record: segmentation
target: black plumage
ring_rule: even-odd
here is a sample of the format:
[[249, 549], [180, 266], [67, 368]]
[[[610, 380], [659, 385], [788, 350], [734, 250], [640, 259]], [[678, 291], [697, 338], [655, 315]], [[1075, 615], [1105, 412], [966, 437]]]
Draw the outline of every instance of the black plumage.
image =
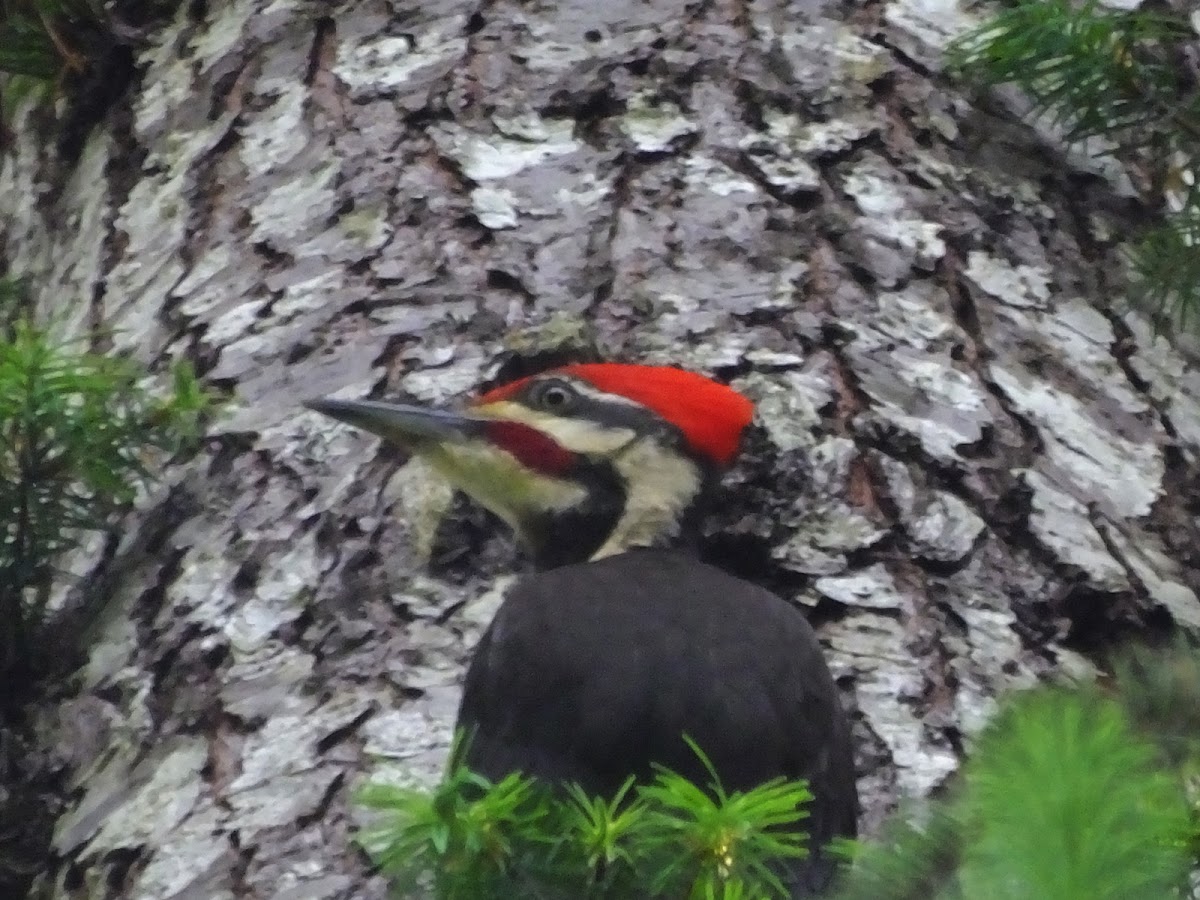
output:
[[655, 761], [702, 785], [709, 777], [681, 736], [686, 733], [707, 753], [726, 790], [746, 790], [777, 776], [808, 779], [814, 798], [805, 825], [811, 837], [811, 856], [794, 870], [796, 897], [826, 886], [835, 868], [823, 846], [834, 836], [854, 836], [858, 800], [848, 725], [815, 634], [802, 613], [772, 593], [673, 550], [635, 549], [596, 561], [563, 566], [527, 576], [514, 585], [476, 649], [466, 680], [458, 724], [471, 736], [464, 761], [472, 769], [494, 780], [518, 770], [550, 782], [577, 782], [591, 793], [611, 796], [631, 773], [646, 779]]

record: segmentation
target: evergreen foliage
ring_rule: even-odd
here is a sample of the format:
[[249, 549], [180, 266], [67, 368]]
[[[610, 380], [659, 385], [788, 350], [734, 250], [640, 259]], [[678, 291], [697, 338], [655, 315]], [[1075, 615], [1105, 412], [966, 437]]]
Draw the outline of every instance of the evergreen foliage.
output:
[[[956, 787], [918, 815], [910, 809], [870, 842], [846, 842], [843, 851], [854, 858], [835, 894], [836, 900], [1157, 900], [1187, 897], [1188, 870], [1200, 864], [1200, 764], [1200, 660], [1195, 649], [1182, 643], [1174, 649], [1139, 650], [1118, 659], [1113, 685], [1039, 688], [1013, 697], [977, 739]], [[369, 784], [358, 799], [381, 816], [361, 841], [402, 897], [420, 896], [420, 887], [445, 900], [512, 897], [547, 898], [762, 898], [788, 896], [777, 875], [788, 861], [803, 855], [803, 803], [810, 799], [804, 784], [780, 782], [728, 797], [714, 783], [707, 792], [665, 771], [651, 786], [627, 786], [611, 801], [590, 798], [576, 788], [556, 797], [516, 774], [494, 785], [456, 765], [434, 792]]]
[[98, 34], [104, 33], [104, 6], [96, 0], [0, 0], [0, 71], [36, 79], [53, 80], [69, 72], [81, 72], [88, 63], [90, 46], [96, 43]]
[[1129, 253], [1137, 288], [1160, 319], [1182, 326], [1200, 309], [1200, 84], [1187, 52], [1197, 44], [1197, 32], [1183, 15], [1149, 9], [1119, 10], [1104, 7], [1094, 0], [1018, 0], [982, 27], [960, 38], [950, 49], [950, 70], [985, 87], [1013, 84], [1029, 97], [1034, 112], [1060, 127], [1068, 143], [1102, 138], [1108, 144], [1105, 153], [1117, 157], [1141, 174], [1141, 188], [1148, 205], [1165, 213], [1162, 221], [1146, 230], [1131, 245]]
[[8, 699], [31, 665], [30, 657], [53, 577], [55, 557], [76, 543], [82, 532], [106, 529], [154, 474], [155, 465], [199, 438], [202, 418], [213, 407], [213, 398], [201, 388], [188, 365], [174, 368], [172, 389], [161, 397], [143, 384], [147, 374], [129, 360], [90, 352], [35, 326], [21, 310], [20, 293], [15, 283], [0, 281], [0, 679]]
[[31, 99], [41, 104], [54, 97], [71, 101], [55, 112], [59, 117], [56, 143], [64, 158], [73, 158], [89, 128], [102, 118], [112, 100], [120, 96], [134, 73], [133, 50], [164, 17], [180, 7], [178, 0], [0, 0], [0, 148], [11, 137], [10, 124], [20, 106]]
[[1025, 900], [1032, 897], [1119, 900], [1171, 896], [1185, 884], [1189, 866], [1181, 841], [1190, 828], [1189, 813], [1178, 778], [1156, 765], [1154, 745], [1135, 734], [1118, 703], [1082, 690], [1071, 695], [1055, 690], [1024, 695], [997, 719], [982, 737], [966, 767], [962, 817], [967, 835], [960, 872], [963, 897]]
[[836, 900], [1000, 900], [1035, 897], [1050, 900], [1132, 900], [1188, 897], [1188, 871], [1200, 865], [1200, 797], [1195, 780], [1200, 753], [1200, 659], [1195, 648], [1183, 642], [1173, 648], [1142, 648], [1121, 655], [1114, 663], [1115, 677], [1105, 692], [1094, 686], [1037, 689], [1014, 697], [979, 737], [950, 797], [933, 805], [920, 822], [895, 821], [878, 840], [862, 846]]
[[[635, 786], [631, 779], [612, 799], [592, 798], [575, 786], [558, 796], [516, 773], [494, 784], [454, 763], [444, 781], [432, 791], [371, 782], [358, 793], [359, 802], [379, 813], [379, 821], [359, 838], [376, 864], [393, 880], [397, 897], [412, 897], [421, 886], [443, 900], [505, 900], [517, 896], [531, 900], [615, 900], [650, 895], [691, 900], [752, 900], [788, 896], [778, 865], [807, 855], [802, 824], [811, 795], [804, 783], [775, 780], [749, 792], [724, 792], [714, 775], [708, 791], [663, 768], [649, 785]], [[698, 747], [692, 746], [712, 774], [712, 768]]]

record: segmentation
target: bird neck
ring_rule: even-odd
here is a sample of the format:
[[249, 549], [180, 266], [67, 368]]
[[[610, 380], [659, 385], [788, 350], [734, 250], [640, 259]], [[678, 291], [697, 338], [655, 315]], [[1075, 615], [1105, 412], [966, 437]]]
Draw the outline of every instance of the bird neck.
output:
[[649, 442], [643, 448], [636, 448], [589, 474], [587, 498], [580, 506], [554, 514], [525, 536], [538, 569], [601, 559], [636, 548], [693, 549], [697, 545], [701, 526], [715, 480], [712, 474], [687, 456], [665, 452]]

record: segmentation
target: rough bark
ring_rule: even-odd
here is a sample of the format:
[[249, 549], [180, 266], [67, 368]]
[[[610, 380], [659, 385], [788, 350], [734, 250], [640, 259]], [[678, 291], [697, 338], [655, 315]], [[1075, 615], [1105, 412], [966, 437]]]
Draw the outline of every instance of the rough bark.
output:
[[759, 421], [707, 546], [710, 557], [810, 607], [854, 715], [867, 832], [903, 796], [924, 796], [949, 777], [1000, 693], [1059, 671], [1090, 672], [1089, 654], [1112, 640], [1176, 626], [1200, 631], [1195, 474], [1200, 444], [1200, 375], [1135, 313], [1119, 311], [1118, 245], [1141, 215], [1116, 172], [1096, 171], [1000, 114], [974, 108], [938, 73], [939, 48], [970, 20], [954, 0], [883, 0], [871, 3], [440, 0], [236, 0], [188, 6], [138, 54], [135, 80], [69, 160], [47, 138], [55, 124], [27, 112], [0, 162], [0, 243], [11, 271], [33, 278], [42, 308], [65, 313], [72, 328], [107, 321], [114, 345], [156, 365], [187, 355], [237, 398], [198, 458], [171, 467], [112, 542], [96, 539], [69, 561], [81, 584], [64, 587], [59, 603], [90, 602], [88, 659], [34, 723], [67, 800], [40, 886], [45, 896], [157, 898], [382, 898], [351, 843], [350, 787], [377, 768], [434, 778], [445, 756], [463, 663], [519, 561], [499, 526], [367, 437], [300, 409], [307, 396], [373, 391], [448, 403], [478, 382], [564, 352], [673, 363], [730, 377], [758, 403]]

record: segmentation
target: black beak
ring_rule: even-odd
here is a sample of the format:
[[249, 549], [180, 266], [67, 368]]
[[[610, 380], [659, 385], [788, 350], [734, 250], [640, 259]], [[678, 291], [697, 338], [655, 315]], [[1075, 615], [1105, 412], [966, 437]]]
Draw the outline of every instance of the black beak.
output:
[[488, 421], [455, 412], [373, 400], [345, 400], [321, 398], [304, 403], [308, 408], [407, 447], [413, 447], [430, 443], [441, 444], [463, 441], [480, 435]]

